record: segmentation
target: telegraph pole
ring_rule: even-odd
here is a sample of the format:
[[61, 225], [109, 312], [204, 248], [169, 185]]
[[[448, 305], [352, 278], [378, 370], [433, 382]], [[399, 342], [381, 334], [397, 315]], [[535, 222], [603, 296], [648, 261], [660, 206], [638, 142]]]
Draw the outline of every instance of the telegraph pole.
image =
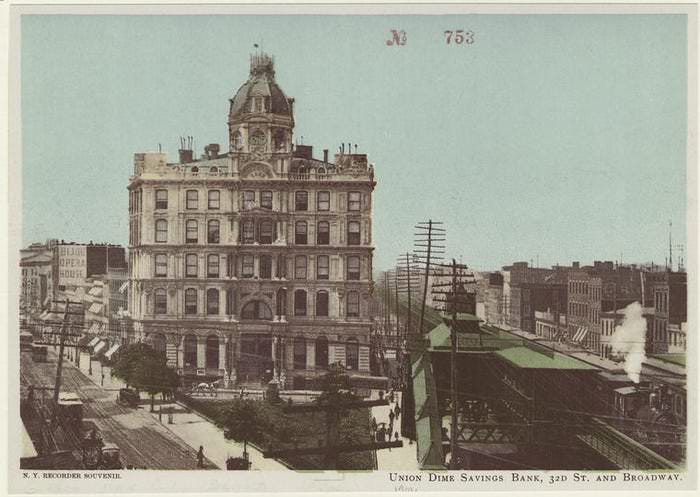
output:
[[419, 263], [424, 266], [424, 271], [423, 294], [419, 325], [419, 333], [424, 334], [424, 320], [428, 291], [429, 279], [431, 267], [435, 264], [441, 263], [445, 250], [445, 245], [439, 245], [435, 242], [446, 242], [445, 229], [437, 225], [441, 225], [444, 223], [437, 221], [430, 220], [427, 222], [420, 222], [414, 228], [419, 231], [414, 233], [415, 240], [414, 245], [414, 259]]
[[66, 328], [68, 324], [68, 317], [71, 313], [69, 311], [69, 304], [76, 304], [75, 302], [71, 302], [66, 299], [65, 302], [65, 306], [63, 318], [61, 326], [58, 359], [55, 383], [54, 392], [54, 402], [58, 402], [59, 395], [61, 384], [61, 379], [63, 364], [63, 357], [65, 345], [66, 332]]
[[467, 290], [463, 287], [464, 283], [473, 283], [473, 275], [467, 272], [467, 265], [459, 264], [453, 258], [451, 264], [441, 266], [451, 271], [441, 276], [450, 276], [450, 283], [444, 283], [436, 282], [433, 286], [433, 292], [437, 294], [443, 294], [444, 298], [435, 300], [444, 304], [443, 310], [445, 318], [449, 323], [451, 348], [450, 349], [450, 387], [451, 409], [450, 440], [450, 469], [459, 469], [456, 454], [458, 446], [457, 444], [459, 427], [458, 426], [458, 418], [459, 402], [457, 368], [458, 336], [457, 324], [458, 312], [466, 312], [461, 308], [466, 306]]
[[451, 378], [450, 393], [452, 401], [451, 412], [450, 445], [451, 450], [450, 467], [453, 470], [457, 469], [457, 460], [456, 456], [457, 448], [457, 433], [458, 429], [457, 422], [457, 411], [458, 407], [457, 396], [457, 369], [456, 365], [457, 359], [457, 334], [455, 328], [457, 317], [457, 294], [458, 290], [457, 286], [457, 265], [454, 259], [452, 261], [452, 294], [454, 301], [452, 308], [452, 322], [450, 327], [451, 347], [450, 355], [451, 359]]

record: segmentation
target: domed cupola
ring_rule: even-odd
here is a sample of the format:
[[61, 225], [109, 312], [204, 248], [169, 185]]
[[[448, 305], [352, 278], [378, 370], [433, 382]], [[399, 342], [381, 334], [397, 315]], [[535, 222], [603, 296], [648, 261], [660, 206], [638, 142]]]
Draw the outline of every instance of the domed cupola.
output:
[[232, 152], [241, 151], [246, 148], [247, 141], [255, 133], [258, 137], [253, 140], [255, 144], [262, 141], [259, 133], [270, 133], [272, 140], [278, 142], [275, 148], [282, 146], [281, 141], [289, 142], [294, 124], [293, 115], [293, 99], [286, 96], [275, 80], [274, 59], [266, 54], [261, 52], [250, 56], [250, 77], [239, 89], [234, 97], [230, 99], [229, 126]]

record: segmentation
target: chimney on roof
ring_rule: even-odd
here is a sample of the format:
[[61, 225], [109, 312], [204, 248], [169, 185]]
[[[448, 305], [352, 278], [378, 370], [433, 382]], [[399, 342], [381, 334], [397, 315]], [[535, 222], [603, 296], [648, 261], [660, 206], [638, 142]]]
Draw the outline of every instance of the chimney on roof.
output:
[[193, 156], [193, 152], [192, 150], [180, 149], [179, 152], [179, 161], [181, 164], [190, 163], [194, 161]]
[[215, 159], [217, 158], [219, 154], [220, 148], [219, 144], [215, 143], [205, 146], [205, 155], [208, 160]]
[[574, 269], [578, 269], [580, 268], [580, 264], [579, 261], [574, 261], [573, 263], [572, 261], [572, 266]]
[[323, 152], [323, 159], [324, 163], [327, 163], [328, 161], [328, 155], [329, 151], [328, 149], [324, 149]]

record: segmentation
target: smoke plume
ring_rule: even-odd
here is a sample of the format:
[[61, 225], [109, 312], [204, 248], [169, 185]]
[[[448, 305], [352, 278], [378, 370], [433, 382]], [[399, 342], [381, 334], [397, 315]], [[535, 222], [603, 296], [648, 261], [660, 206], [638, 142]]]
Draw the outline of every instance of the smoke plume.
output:
[[643, 314], [642, 307], [639, 302], [633, 302], [624, 309], [624, 318], [622, 324], [617, 326], [611, 339], [612, 352], [624, 357], [624, 369], [631, 380], [635, 383], [639, 383], [642, 364], [645, 358], [645, 344], [647, 324]]

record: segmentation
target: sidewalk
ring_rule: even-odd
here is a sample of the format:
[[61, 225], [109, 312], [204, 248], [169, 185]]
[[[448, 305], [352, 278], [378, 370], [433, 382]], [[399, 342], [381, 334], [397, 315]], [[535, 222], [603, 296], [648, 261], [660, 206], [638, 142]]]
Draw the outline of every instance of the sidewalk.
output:
[[[403, 440], [403, 447], [387, 449], [377, 450], [377, 462], [378, 470], [400, 470], [415, 471], [419, 470], [416, 451], [417, 447], [415, 443], [411, 444], [409, 439], [401, 436], [401, 423], [403, 412], [399, 417], [394, 419], [393, 432], [399, 432], [399, 440]], [[390, 409], [394, 409], [397, 405], [401, 406], [401, 392], [395, 392], [395, 402], [387, 406], [376, 406], [371, 408], [371, 416], [375, 417], [378, 424], [383, 423], [389, 424], [389, 413]], [[373, 400], [379, 398], [378, 391], [373, 391], [370, 398]], [[392, 440], [394, 440], [393, 434], [392, 432]]]
[[[204, 449], [204, 455], [221, 469], [226, 469], [226, 458], [231, 457], [240, 457], [243, 452], [243, 443], [225, 439], [222, 430], [195, 412], [182, 412], [182, 407], [174, 403], [163, 404], [162, 424], [195, 450], [199, 450], [200, 444]], [[262, 453], [248, 444], [247, 449], [249, 458], [252, 463], [251, 470], [288, 470], [285, 466], [273, 459], [267, 459], [263, 457]], [[170, 408], [180, 411], [173, 414], [173, 424], [168, 424], [168, 415], [164, 412]], [[158, 411], [150, 414], [158, 420]]]

